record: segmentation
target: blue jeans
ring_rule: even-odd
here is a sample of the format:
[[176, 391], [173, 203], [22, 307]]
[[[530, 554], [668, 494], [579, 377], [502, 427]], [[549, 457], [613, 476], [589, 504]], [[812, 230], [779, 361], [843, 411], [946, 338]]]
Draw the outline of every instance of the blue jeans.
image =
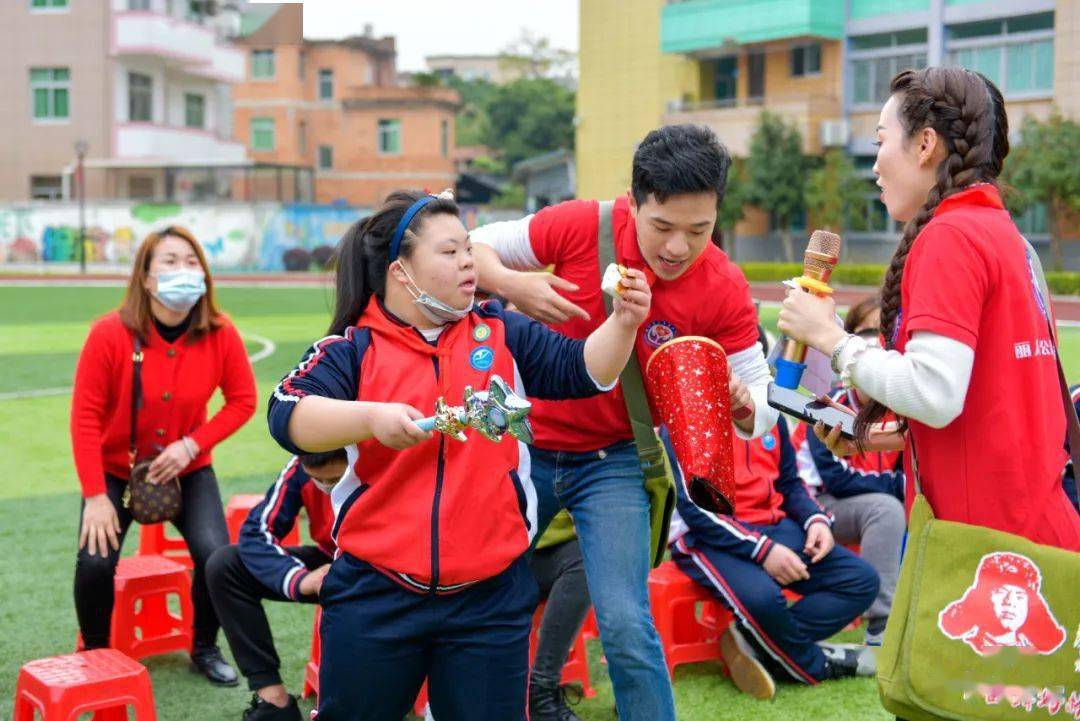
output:
[[531, 449], [532, 477], [538, 496], [538, 528], [542, 532], [561, 506], [570, 511], [580, 540], [590, 597], [593, 603], [621, 721], [675, 721], [674, 701], [660, 641], [650, 613], [647, 582], [651, 559], [649, 503], [634, 443], [624, 442], [600, 451], [577, 453]]

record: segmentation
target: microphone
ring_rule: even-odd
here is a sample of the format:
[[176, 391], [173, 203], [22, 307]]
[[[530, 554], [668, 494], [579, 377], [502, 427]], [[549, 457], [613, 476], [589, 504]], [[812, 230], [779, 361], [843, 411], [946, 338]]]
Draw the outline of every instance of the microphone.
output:
[[[792, 281], [805, 291], [824, 297], [832, 294], [832, 288], [828, 286], [828, 282], [838, 261], [842, 242], [840, 236], [824, 230], [815, 230], [811, 236], [804, 256], [802, 276]], [[806, 367], [805, 361], [807, 350], [805, 344], [786, 338], [781, 355], [776, 362], [776, 385], [793, 390], [799, 387], [802, 375]]]
[[[784, 339], [781, 355], [775, 361], [776, 373], [775, 380], [768, 386], [768, 402], [770, 406], [812, 425], [820, 421], [830, 427], [839, 426], [844, 437], [854, 440], [854, 416], [830, 404], [798, 391], [806, 367], [807, 346], [790, 339]], [[832, 294], [833, 290], [827, 284], [838, 261], [841, 247], [841, 238], [832, 232], [816, 230], [811, 236], [804, 258], [804, 271], [802, 276], [791, 281], [805, 291], [824, 297]]]

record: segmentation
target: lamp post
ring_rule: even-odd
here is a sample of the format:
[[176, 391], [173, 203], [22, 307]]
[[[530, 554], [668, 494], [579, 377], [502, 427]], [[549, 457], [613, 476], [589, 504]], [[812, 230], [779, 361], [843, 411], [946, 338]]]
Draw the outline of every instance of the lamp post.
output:
[[86, 274], [85, 221], [85, 190], [84, 161], [88, 148], [88, 143], [84, 140], [77, 140], [74, 145], [77, 158], [77, 169], [76, 173], [78, 194], [79, 212], [79, 248], [80, 270], [82, 274]]

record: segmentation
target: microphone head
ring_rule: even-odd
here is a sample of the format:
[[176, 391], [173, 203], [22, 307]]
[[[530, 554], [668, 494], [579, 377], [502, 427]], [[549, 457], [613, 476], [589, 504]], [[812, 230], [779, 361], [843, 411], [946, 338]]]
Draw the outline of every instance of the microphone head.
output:
[[832, 272], [839, 259], [842, 241], [839, 235], [823, 230], [815, 230], [811, 236], [804, 257], [804, 275], [827, 283]]

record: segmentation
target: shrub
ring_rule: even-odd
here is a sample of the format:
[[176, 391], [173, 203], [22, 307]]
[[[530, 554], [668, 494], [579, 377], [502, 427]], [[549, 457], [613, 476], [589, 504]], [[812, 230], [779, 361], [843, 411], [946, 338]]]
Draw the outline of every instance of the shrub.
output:
[[326, 270], [330, 270], [335, 251], [333, 247], [326, 245], [321, 245], [314, 248], [311, 253], [311, 258], [318, 269]]
[[297, 247], [284, 251], [282, 258], [284, 267], [286, 271], [307, 271], [311, 265], [312, 255], [307, 249]]

